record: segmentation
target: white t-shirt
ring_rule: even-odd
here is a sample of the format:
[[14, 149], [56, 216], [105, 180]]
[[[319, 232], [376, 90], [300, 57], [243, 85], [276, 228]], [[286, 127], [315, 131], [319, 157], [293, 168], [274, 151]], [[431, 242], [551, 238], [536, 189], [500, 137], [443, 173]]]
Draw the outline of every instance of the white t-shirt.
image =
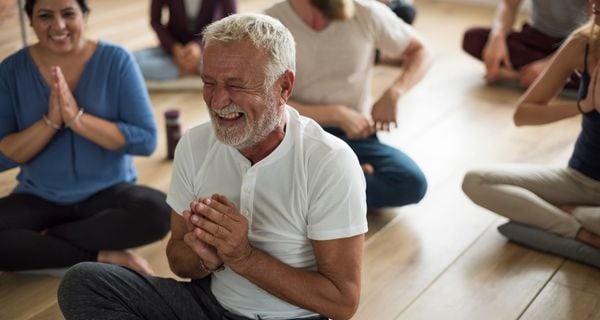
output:
[[[347, 144], [326, 132], [313, 120], [301, 116], [291, 107], [286, 107], [287, 122], [284, 140], [270, 155], [253, 165], [236, 149], [218, 141], [209, 122], [188, 130], [181, 139], [176, 148], [171, 185], [166, 202], [179, 214], [189, 207], [190, 201], [217, 193], [227, 196], [247, 218], [250, 224], [249, 239], [252, 245], [290, 266], [316, 271], [316, 262], [310, 240], [329, 240], [354, 236], [367, 232], [365, 184], [364, 175], [356, 157]], [[284, 302], [256, 286], [227, 267], [223, 272], [212, 274], [212, 292], [222, 306], [231, 311], [251, 318], [274, 319], [307, 317], [314, 313]]]
[[326, 28], [320, 31], [313, 30], [299, 17], [287, 1], [278, 3], [267, 9], [265, 13], [280, 20], [291, 32], [296, 42], [296, 53], [297, 73], [292, 99], [304, 104], [343, 104], [369, 117], [372, 105], [371, 84], [376, 48], [389, 53], [402, 53], [407, 47], [414, 35], [413, 29], [396, 16], [388, 7], [378, 1], [366, 0], [355, 0], [356, 14], [350, 21], [331, 21]]

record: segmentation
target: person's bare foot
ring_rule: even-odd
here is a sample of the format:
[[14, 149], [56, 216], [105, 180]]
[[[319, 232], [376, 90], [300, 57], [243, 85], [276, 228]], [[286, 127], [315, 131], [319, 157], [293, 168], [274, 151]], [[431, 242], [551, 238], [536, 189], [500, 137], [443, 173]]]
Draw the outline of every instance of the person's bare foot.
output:
[[365, 163], [360, 165], [364, 173], [368, 175], [372, 175], [374, 172], [374, 168], [371, 164]]
[[98, 253], [98, 262], [101, 262], [118, 265], [127, 267], [145, 275], [154, 275], [154, 272], [151, 267], [147, 260], [130, 250], [117, 251], [113, 251], [103, 250]]
[[519, 79], [519, 72], [505, 67], [501, 67], [494, 75], [486, 74], [484, 76], [486, 83], [491, 84], [497, 83], [508, 82], [518, 81]]
[[593, 233], [583, 228], [580, 228], [576, 236], [576, 239], [584, 243], [596, 248], [600, 248], [600, 236]]

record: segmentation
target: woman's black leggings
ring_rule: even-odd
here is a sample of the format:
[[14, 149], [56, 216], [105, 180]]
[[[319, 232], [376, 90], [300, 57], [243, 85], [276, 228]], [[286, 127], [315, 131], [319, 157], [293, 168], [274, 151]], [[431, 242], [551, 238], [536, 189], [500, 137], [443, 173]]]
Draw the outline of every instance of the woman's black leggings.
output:
[[164, 193], [147, 187], [130, 184], [119, 184], [102, 191], [79, 203], [67, 205], [59, 205], [30, 194], [13, 194], [0, 199], [0, 271], [12, 271], [67, 267], [82, 261], [96, 261], [99, 250], [122, 250], [143, 245], [161, 239], [170, 230], [170, 207], [166, 204]]

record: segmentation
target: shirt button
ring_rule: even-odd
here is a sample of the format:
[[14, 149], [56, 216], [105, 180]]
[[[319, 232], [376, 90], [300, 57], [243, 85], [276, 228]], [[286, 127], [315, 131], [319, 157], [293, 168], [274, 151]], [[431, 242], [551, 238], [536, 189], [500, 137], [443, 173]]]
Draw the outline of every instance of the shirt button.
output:
[[244, 190], [245, 193], [248, 193], [252, 190], [248, 187], [245, 187]]
[[247, 216], [249, 215], [249, 213], [247, 209], [244, 209], [241, 211], [242, 215]]

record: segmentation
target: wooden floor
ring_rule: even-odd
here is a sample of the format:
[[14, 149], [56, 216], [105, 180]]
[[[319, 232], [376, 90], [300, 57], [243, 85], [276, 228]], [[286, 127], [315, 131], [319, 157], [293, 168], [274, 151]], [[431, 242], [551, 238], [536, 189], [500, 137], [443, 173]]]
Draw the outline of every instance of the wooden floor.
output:
[[[390, 134], [382, 135], [382, 139], [408, 153], [421, 165], [429, 180], [429, 192], [421, 204], [369, 214], [370, 229], [364, 255], [362, 298], [356, 319], [600, 319], [600, 270], [563, 259], [529, 250], [509, 242], [495, 230], [505, 220], [471, 203], [460, 190], [462, 175], [470, 168], [498, 163], [527, 163], [564, 166], [571, 152], [581, 119], [576, 118], [537, 128], [514, 128], [510, 118], [520, 92], [504, 87], [490, 87], [483, 85], [481, 65], [460, 51], [461, 34], [468, 25], [489, 23], [492, 13], [491, 9], [424, 0], [416, 0], [419, 15], [415, 26], [430, 42], [435, 49], [436, 62], [426, 79], [403, 100], [399, 116], [399, 129]], [[146, 18], [149, 0], [103, 0], [93, 2], [87, 33], [93, 37], [113, 41], [133, 50], [157, 43]], [[47, 276], [16, 274], [7, 274], [0, 277], [0, 319], [61, 319], [55, 295], [59, 279]], [[162, 113], [169, 108], [180, 108], [183, 113], [184, 124], [188, 127], [208, 120], [200, 92], [151, 94], [161, 133], [157, 152], [150, 158], [135, 159], [142, 183], [166, 190], [170, 177], [171, 163], [165, 160], [164, 123]], [[18, 21], [14, 15], [0, 22], [0, 60], [20, 46]], [[164, 255], [164, 241], [137, 250], [150, 260], [160, 276], [171, 276]], [[373, 92], [377, 95], [398, 71], [390, 68], [378, 67]], [[14, 185], [15, 170], [0, 174], [0, 196], [6, 195]], [[240, 11], [256, 11], [272, 1], [266, 0], [240, 0]]]

